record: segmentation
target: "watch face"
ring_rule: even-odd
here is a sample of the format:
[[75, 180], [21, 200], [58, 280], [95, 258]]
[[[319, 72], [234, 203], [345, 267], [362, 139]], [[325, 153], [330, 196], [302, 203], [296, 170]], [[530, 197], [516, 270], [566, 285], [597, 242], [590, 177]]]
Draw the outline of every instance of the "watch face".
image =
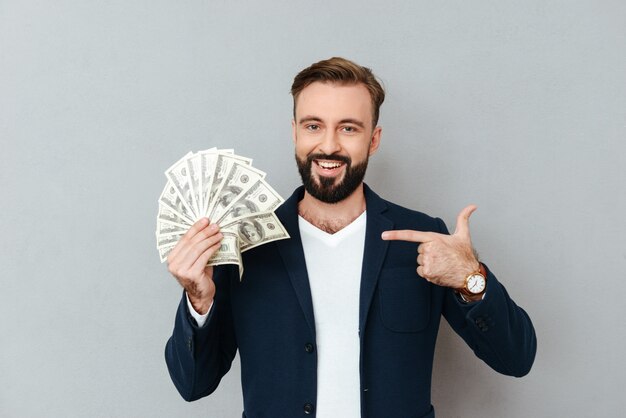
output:
[[481, 275], [476, 274], [469, 277], [467, 281], [467, 289], [473, 294], [479, 294], [483, 292], [485, 288], [486, 284], [485, 278]]

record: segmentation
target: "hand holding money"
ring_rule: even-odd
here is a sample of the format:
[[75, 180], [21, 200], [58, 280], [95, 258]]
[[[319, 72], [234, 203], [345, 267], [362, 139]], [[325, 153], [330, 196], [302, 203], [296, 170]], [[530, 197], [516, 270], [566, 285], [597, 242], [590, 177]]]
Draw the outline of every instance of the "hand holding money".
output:
[[215, 285], [212, 278], [213, 274], [213, 266], [207, 265], [209, 259], [217, 252], [220, 247], [223, 236], [216, 224], [209, 224], [208, 218], [202, 218], [193, 225], [183, 236], [167, 257], [169, 271], [178, 281], [185, 290], [196, 312], [204, 315], [211, 305], [215, 294]]
[[289, 238], [288, 233], [273, 212], [284, 200], [265, 180], [265, 173], [251, 166], [251, 159], [235, 155], [232, 150], [218, 150], [214, 148], [196, 153], [190, 152], [166, 170], [167, 183], [159, 199], [159, 208], [157, 220], [157, 247], [162, 262], [168, 261], [170, 271], [187, 290], [191, 300], [204, 301], [206, 290], [212, 287], [212, 268], [205, 267], [226, 264], [237, 264], [241, 278], [243, 271], [241, 253], [257, 246], [276, 240]]

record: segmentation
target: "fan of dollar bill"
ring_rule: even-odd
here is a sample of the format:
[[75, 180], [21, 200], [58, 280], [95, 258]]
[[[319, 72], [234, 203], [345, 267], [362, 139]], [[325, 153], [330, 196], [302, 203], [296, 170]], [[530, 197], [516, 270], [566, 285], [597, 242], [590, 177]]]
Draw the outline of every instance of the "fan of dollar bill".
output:
[[252, 159], [236, 155], [232, 149], [220, 149], [213, 148], [195, 153], [190, 152], [165, 171], [167, 182], [160, 196], [156, 231], [157, 247], [162, 263], [166, 260], [168, 255], [188, 229], [198, 220], [204, 217], [219, 225], [223, 236], [220, 248], [208, 261], [208, 265], [236, 264], [239, 268], [240, 278], [243, 273], [241, 253], [258, 246], [272, 241], [289, 238], [287, 232], [273, 211], [285, 201], [264, 179], [266, 173], [251, 166]]

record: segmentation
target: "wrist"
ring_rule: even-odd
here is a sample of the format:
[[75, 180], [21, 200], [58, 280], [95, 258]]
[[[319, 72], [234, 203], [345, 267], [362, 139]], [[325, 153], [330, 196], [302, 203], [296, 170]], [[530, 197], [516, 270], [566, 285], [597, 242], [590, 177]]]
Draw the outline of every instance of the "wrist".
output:
[[477, 295], [467, 295], [467, 296], [460, 292], [456, 291], [456, 292], [458, 296], [461, 300], [462, 302], [467, 303], [477, 302], [483, 300], [485, 295], [485, 291], [481, 294]]
[[476, 260], [476, 268], [465, 277], [461, 286], [453, 289], [467, 301], [477, 301], [482, 299], [486, 290], [487, 278], [487, 272], [485, 266]]
[[207, 296], [203, 297], [196, 295], [194, 295], [187, 291], [187, 294], [189, 301], [196, 312], [201, 315], [205, 315], [207, 313], [213, 302], [213, 296]]

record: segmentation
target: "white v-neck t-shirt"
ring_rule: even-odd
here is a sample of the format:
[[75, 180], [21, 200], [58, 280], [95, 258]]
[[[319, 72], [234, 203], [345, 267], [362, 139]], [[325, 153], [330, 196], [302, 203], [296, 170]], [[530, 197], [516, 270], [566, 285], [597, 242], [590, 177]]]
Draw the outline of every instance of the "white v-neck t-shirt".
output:
[[317, 369], [317, 394], [316, 417], [321, 418], [339, 417], [346, 418], [360, 418], [359, 328], [359, 299], [366, 226], [366, 211], [350, 224], [334, 234], [329, 234], [312, 225], [303, 218], [299, 216], [299, 225], [311, 292], [315, 320], [318, 368]]

